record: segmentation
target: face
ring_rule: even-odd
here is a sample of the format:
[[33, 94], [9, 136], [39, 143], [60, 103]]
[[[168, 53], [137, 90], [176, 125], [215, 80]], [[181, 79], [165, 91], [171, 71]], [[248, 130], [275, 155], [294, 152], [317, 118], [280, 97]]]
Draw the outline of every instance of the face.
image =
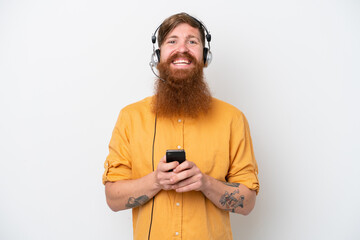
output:
[[167, 81], [157, 80], [155, 88], [156, 90], [156, 97], [154, 98], [153, 111], [159, 116], [170, 117], [179, 116], [196, 117], [203, 113], [206, 113], [210, 108], [212, 99], [211, 94], [205, 81], [203, 75], [203, 46], [200, 35], [199, 29], [191, 27], [190, 25], [183, 23], [174, 28], [165, 38], [160, 48], [160, 62], [157, 66], [161, 78]]
[[166, 37], [163, 43], [160, 48], [160, 52], [161, 54], [160, 58], [161, 62], [165, 62], [172, 58], [169, 68], [173, 70], [187, 69], [191, 69], [195, 67], [195, 63], [190, 59], [182, 54], [189, 54], [199, 62], [203, 60], [203, 45], [201, 41], [199, 29], [192, 27], [184, 22], [173, 29]]

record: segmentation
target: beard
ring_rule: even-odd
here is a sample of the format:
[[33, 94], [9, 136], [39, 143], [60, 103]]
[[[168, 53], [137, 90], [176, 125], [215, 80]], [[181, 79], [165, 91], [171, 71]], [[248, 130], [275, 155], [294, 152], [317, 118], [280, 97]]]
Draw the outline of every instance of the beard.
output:
[[[202, 114], [206, 114], [209, 110], [211, 106], [211, 102], [212, 98], [208, 86], [204, 80], [203, 70], [204, 64], [198, 61], [188, 53], [182, 53], [180, 54], [176, 54], [168, 59], [166, 62], [160, 62], [157, 67], [161, 78], [165, 80], [157, 79], [155, 85], [155, 96], [153, 102], [153, 112], [162, 117], [179, 117], [181, 116], [195, 118]], [[185, 57], [193, 63], [195, 67], [187, 69], [173, 69], [170, 67], [174, 59], [179, 57]]]

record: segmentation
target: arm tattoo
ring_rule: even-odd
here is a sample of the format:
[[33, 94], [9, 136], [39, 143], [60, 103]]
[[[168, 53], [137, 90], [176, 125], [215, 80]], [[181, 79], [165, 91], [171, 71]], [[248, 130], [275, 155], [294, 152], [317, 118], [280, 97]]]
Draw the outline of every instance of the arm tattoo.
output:
[[239, 194], [239, 188], [232, 193], [229, 194], [226, 190], [225, 192], [226, 193], [222, 195], [219, 202], [221, 202], [219, 203], [226, 208], [224, 210], [235, 212], [235, 209], [240, 206], [242, 209], [244, 206], [244, 199], [245, 199], [244, 195], [242, 195], [238, 198], [236, 198], [235, 194]]
[[235, 187], [239, 187], [240, 183], [223, 182], [222, 180], [222, 183], [228, 186]]
[[144, 195], [141, 196], [137, 198], [132, 197], [131, 196], [128, 200], [127, 204], [124, 206], [127, 208], [132, 208], [137, 207], [144, 204], [145, 203], [149, 200], [148, 196]]

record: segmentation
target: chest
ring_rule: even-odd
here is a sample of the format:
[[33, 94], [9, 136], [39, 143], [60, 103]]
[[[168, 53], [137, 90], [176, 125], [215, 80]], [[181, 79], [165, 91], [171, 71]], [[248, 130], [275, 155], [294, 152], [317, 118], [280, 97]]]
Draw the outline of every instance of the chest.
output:
[[135, 178], [142, 177], [152, 171], [153, 163], [155, 170], [159, 161], [165, 154], [167, 149], [184, 149], [186, 153], [186, 159], [195, 163], [200, 169], [204, 173], [220, 180], [225, 180], [229, 167], [229, 145], [231, 134], [228, 124], [215, 121], [193, 121], [179, 118], [170, 120], [166, 119], [158, 119], [155, 127], [155, 121], [151, 123], [143, 123], [133, 129], [142, 134], [137, 134], [131, 137], [130, 142], [130, 148], [132, 159], [132, 168]]

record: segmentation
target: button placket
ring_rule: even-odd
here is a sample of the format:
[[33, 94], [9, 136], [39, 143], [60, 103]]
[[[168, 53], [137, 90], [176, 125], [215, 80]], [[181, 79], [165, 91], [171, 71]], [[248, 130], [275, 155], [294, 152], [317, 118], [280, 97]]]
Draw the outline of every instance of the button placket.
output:
[[[181, 239], [182, 235], [182, 229], [183, 209], [183, 203], [182, 205], [183, 198], [183, 194], [181, 193], [176, 193], [175, 191], [175, 196], [173, 208], [174, 208], [173, 231], [173, 235], [174, 239]], [[184, 124], [185, 120], [181, 118], [177, 118], [179, 119], [175, 119], [175, 123], [177, 135], [177, 149], [184, 149]]]
[[175, 147], [178, 149], [184, 149], [184, 119], [180, 118], [179, 118], [175, 120], [177, 122], [175, 123], [178, 134], [177, 137], [178, 137], [177, 140], [178, 145]]
[[174, 235], [175, 239], [181, 239], [183, 213], [182, 205], [183, 197], [183, 193], [174, 193], [177, 195], [175, 195], [174, 217], [173, 221], [174, 223], [173, 227]]

